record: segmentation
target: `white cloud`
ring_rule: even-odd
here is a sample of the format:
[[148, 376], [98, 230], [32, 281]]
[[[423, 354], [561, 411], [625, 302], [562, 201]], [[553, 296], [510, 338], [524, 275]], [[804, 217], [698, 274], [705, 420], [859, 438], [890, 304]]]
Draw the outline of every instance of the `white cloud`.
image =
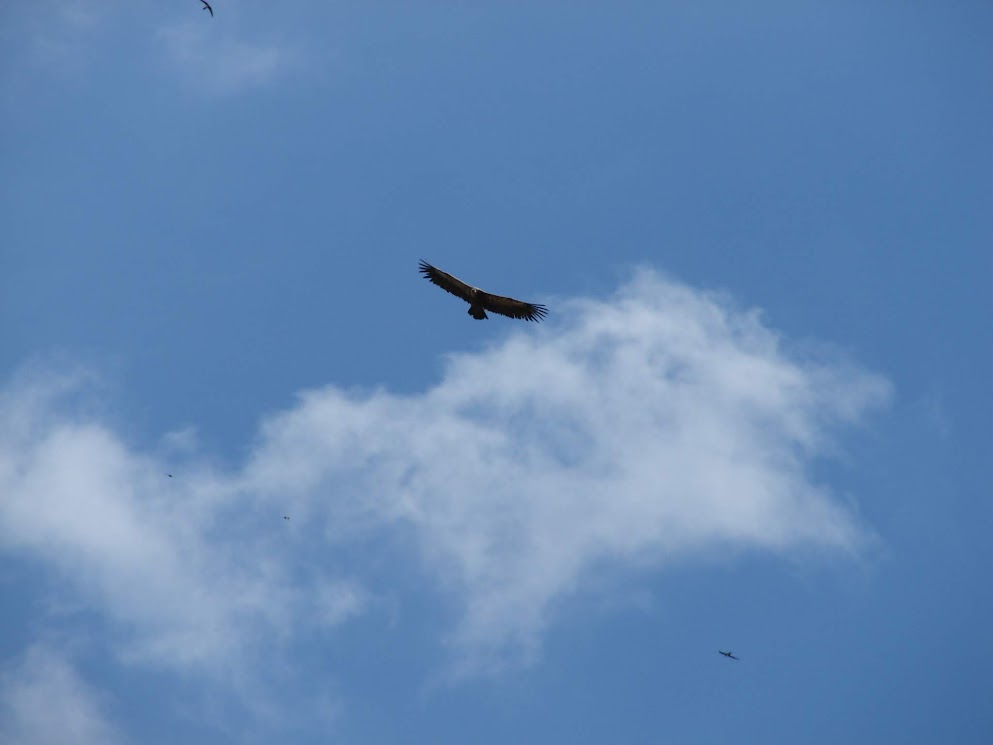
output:
[[[71, 582], [85, 603], [95, 606], [128, 631], [118, 652], [125, 657], [158, 662], [174, 667], [227, 665], [260, 635], [288, 630], [296, 614], [315, 619], [311, 625], [340, 622], [358, 609], [360, 602], [346, 592], [349, 584], [323, 576], [313, 598], [312, 588], [288, 583], [289, 566], [273, 551], [272, 541], [258, 535], [235, 514], [237, 498], [221, 476], [195, 466], [181, 478], [166, 478], [164, 465], [130, 449], [107, 427], [88, 419], [63, 398], [71, 391], [73, 375], [19, 382], [0, 398], [0, 419], [8, 424], [0, 439], [0, 548], [41, 560]], [[245, 529], [242, 535], [226, 536], [227, 521]], [[328, 590], [343, 587], [339, 609]]]
[[61, 655], [44, 646], [35, 646], [26, 651], [20, 665], [0, 676], [0, 740], [11, 745], [63, 745], [68, 742], [77, 745], [111, 745], [121, 741], [119, 734], [107, 719], [99, 696], [94, 693]]
[[752, 548], [780, 551], [809, 547], [855, 551], [866, 536], [851, 514], [807, 474], [810, 460], [830, 447], [835, 425], [852, 422], [888, 395], [888, 383], [845, 364], [806, 363], [791, 358], [756, 313], [736, 310], [726, 302], [644, 272], [609, 302], [582, 301], [564, 305], [565, 326], [515, 334], [485, 352], [452, 356], [443, 382], [421, 395], [400, 398], [384, 392], [352, 397], [333, 387], [305, 394], [296, 408], [265, 423], [262, 441], [245, 472], [246, 487], [266, 491], [294, 489], [305, 502], [327, 501], [329, 527], [338, 533], [396, 523], [416, 531], [426, 565], [465, 603], [453, 640], [463, 654], [481, 664], [499, 663], [511, 654], [534, 650], [554, 600], [581, 586], [585, 572], [601, 562], [662, 566], [672, 557], [714, 550]]
[[[809, 474], [812, 461], [833, 450], [838, 427], [854, 423], [888, 396], [887, 382], [841, 361], [803, 361], [763, 324], [759, 315], [645, 271], [609, 300], [560, 303], [557, 324], [506, 326], [512, 334], [482, 352], [453, 355], [438, 386], [417, 395], [347, 393], [333, 386], [303, 393], [294, 408], [266, 419], [247, 461], [230, 474], [191, 459], [179, 478], [165, 479], [165, 465], [131, 448], [108, 426], [70, 411], [42, 386], [15, 384], [0, 401], [0, 419], [10, 424], [0, 441], [0, 548], [37, 557], [73, 583], [83, 597], [132, 631], [124, 655], [171, 665], [221, 665], [267, 637], [345, 621], [369, 607], [369, 598], [398, 591], [381, 572], [384, 546], [405, 557], [412, 545], [424, 575], [459, 605], [449, 635], [458, 660], [475, 670], [533, 654], [553, 618], [556, 601], [583, 587], [591, 572], [602, 566], [663, 569], [671, 560], [717, 551], [857, 551], [867, 534], [847, 508]], [[351, 546], [348, 577], [328, 570]], [[275, 541], [272, 534], [308, 536], [308, 541]]]

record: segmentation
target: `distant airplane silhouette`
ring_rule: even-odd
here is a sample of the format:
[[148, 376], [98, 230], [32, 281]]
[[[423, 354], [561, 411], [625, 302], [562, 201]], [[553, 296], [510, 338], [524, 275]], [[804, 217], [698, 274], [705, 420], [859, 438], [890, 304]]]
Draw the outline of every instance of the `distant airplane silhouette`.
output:
[[731, 659], [738, 660], [740, 659], [733, 655], [731, 651], [727, 651], [719, 650], [719, 653]]
[[210, 13], [211, 17], [213, 17], [213, 12], [212, 8], [209, 3], [204, 0], [199, 0], [203, 3], [204, 7], [203, 10], [208, 10]]

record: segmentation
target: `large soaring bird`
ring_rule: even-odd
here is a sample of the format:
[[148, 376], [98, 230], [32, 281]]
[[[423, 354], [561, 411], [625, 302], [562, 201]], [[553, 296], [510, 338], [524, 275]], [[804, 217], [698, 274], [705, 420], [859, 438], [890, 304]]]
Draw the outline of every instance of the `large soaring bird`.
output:
[[212, 8], [209, 3], [204, 0], [200, 0], [204, 6], [205, 7], [201, 9], [203, 10], [208, 10], [210, 13], [211, 17], [213, 17], [213, 12]]
[[740, 659], [733, 655], [731, 651], [728, 651], [718, 650], [720, 654], [731, 659], [738, 660]]
[[465, 283], [453, 276], [436, 268], [422, 260], [419, 265], [421, 274], [436, 285], [470, 304], [468, 312], [475, 319], [482, 320], [487, 318], [486, 311], [490, 311], [507, 317], [538, 322], [546, 316], [547, 310], [544, 305], [528, 303], [507, 297], [491, 294]]

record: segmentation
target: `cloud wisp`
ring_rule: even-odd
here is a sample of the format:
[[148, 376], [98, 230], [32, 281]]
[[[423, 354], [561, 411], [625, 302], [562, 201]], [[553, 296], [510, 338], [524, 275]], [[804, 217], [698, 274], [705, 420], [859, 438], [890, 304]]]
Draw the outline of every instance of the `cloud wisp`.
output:
[[[5, 428], [0, 440], [0, 550], [38, 560], [78, 592], [80, 600], [124, 629], [121, 658], [174, 667], [226, 668], [263, 643], [309, 629], [331, 629], [369, 610], [369, 598], [393, 593], [388, 573], [363, 565], [351, 547], [393, 545], [455, 609], [447, 635], [457, 667], [474, 673], [533, 658], [555, 618], [556, 602], [579, 589], [597, 566], [665, 569], [669, 561], [720, 551], [857, 551], [868, 532], [826, 486], [811, 480], [811, 463], [833, 450], [841, 433], [889, 396], [886, 380], [840, 361], [800, 359], [754, 312], [740, 311], [727, 301], [643, 270], [611, 299], [559, 302], [560, 320], [538, 329], [520, 327], [482, 351], [452, 355], [438, 384], [415, 395], [346, 392], [333, 385], [302, 393], [292, 408], [266, 418], [246, 460], [229, 471], [211, 465], [188, 431], [178, 438], [192, 454], [181, 479], [167, 479], [161, 456], [134, 449], [114, 427], [72, 409], [73, 386], [33, 378], [10, 385], [0, 401]], [[321, 526], [307, 550], [271, 539], [267, 520], [290, 505], [294, 525]], [[349, 551], [348, 574], [326, 569]]]
[[49, 647], [38, 645], [27, 650], [16, 668], [6, 671], [0, 678], [0, 739], [8, 743], [22, 744], [75, 743], [79, 745], [113, 745], [123, 740], [109, 720], [100, 697], [77, 674], [70, 664], [59, 654]]
[[192, 87], [213, 95], [232, 94], [267, 85], [298, 62], [299, 52], [287, 45], [270, 42], [247, 41], [227, 32], [218, 33], [216, 28], [208, 24], [185, 21], [160, 29], [157, 35], [169, 67]]
[[[237, 94], [267, 86], [299, 66], [304, 58], [298, 30], [279, 24], [279, 17], [273, 18], [270, 6], [240, 4], [225, 9], [223, 19], [211, 19], [197, 1], [167, 6], [156, 2], [112, 0], [96, 3], [79, 0], [58, 0], [50, 11], [40, 15], [35, 6], [25, 6], [7, 13], [8, 29], [0, 29], [0, 37], [11, 47], [7, 55], [16, 58], [7, 79], [29, 85], [34, 79], [24, 73], [34, 67], [84, 84], [95, 74], [119, 74], [117, 59], [129, 59], [128, 68], [143, 76], [156, 71], [145, 67], [150, 64], [183, 87], [202, 95], [217, 97]], [[151, 59], [137, 50], [153, 50]]]

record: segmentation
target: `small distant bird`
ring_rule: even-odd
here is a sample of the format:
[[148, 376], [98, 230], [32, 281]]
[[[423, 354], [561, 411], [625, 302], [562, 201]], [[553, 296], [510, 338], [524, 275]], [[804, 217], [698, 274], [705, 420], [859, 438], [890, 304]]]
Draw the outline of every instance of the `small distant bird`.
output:
[[287, 516], [283, 516], [284, 521], [285, 520], [288, 520], [291, 519]]
[[210, 14], [212, 18], [214, 16], [212, 8], [209, 3], [204, 0], [199, 0], [203, 3], [204, 7], [203, 10], [207, 10], [211, 13]]
[[487, 319], [486, 310], [512, 318], [538, 322], [546, 316], [547, 310], [544, 305], [528, 303], [511, 298], [491, 294], [465, 283], [453, 276], [421, 260], [419, 266], [420, 273], [431, 282], [470, 304], [469, 315], [478, 320]]
[[169, 473], [166, 475], [170, 478], [173, 478], [173, 475], [170, 473]]
[[731, 651], [727, 651], [719, 650], [719, 653], [731, 659], [737, 660], [741, 659], [733, 655]]

